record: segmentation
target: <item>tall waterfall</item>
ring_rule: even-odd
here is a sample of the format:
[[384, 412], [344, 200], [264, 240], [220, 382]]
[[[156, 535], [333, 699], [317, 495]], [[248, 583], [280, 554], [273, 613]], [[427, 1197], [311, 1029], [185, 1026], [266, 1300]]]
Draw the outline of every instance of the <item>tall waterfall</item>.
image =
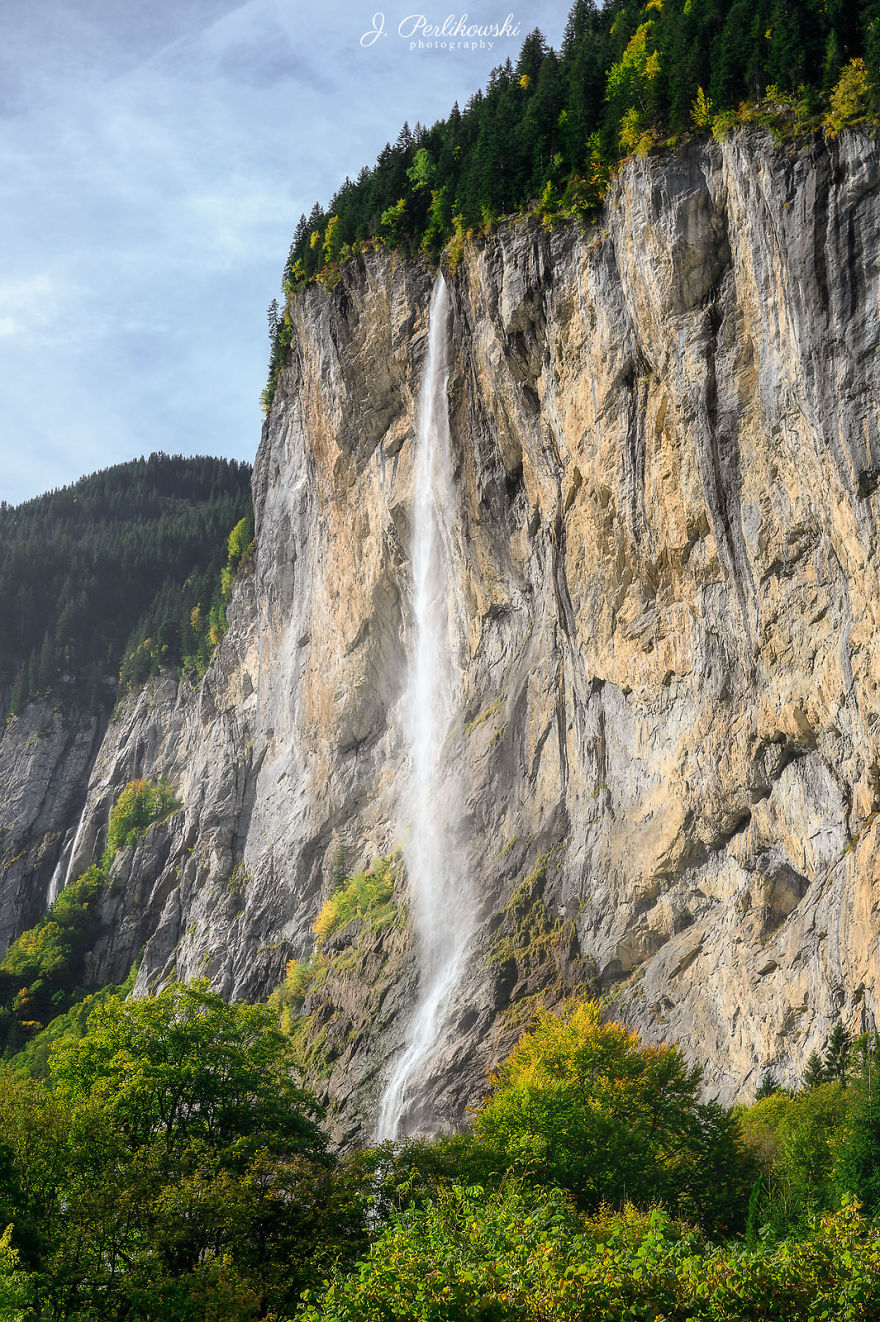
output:
[[443, 1027], [446, 1004], [458, 980], [473, 925], [473, 907], [458, 860], [457, 842], [460, 802], [454, 769], [444, 765], [444, 749], [458, 706], [454, 645], [453, 579], [449, 570], [449, 523], [455, 500], [452, 482], [447, 387], [449, 372], [449, 303], [447, 287], [441, 273], [435, 285], [430, 308], [428, 352], [421, 388], [412, 510], [413, 648], [410, 663], [406, 730], [410, 756], [410, 779], [403, 799], [408, 825], [405, 853], [419, 954], [419, 998], [403, 1051], [392, 1072], [381, 1101], [377, 1129], [378, 1142], [432, 1129], [436, 1121], [425, 1105], [419, 1088]]

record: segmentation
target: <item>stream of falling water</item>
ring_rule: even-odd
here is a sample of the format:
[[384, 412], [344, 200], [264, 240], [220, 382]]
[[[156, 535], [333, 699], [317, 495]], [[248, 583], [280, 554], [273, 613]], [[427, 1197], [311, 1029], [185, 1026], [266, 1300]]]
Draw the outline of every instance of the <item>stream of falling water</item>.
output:
[[70, 882], [73, 863], [76, 853], [86, 822], [86, 807], [84, 804], [69, 852], [63, 847], [51, 879], [47, 897], [47, 907], [55, 901]]
[[428, 352], [421, 388], [412, 515], [412, 551], [414, 644], [410, 663], [407, 721], [411, 774], [404, 801], [409, 828], [405, 853], [419, 958], [419, 997], [403, 1051], [392, 1071], [381, 1100], [377, 1128], [378, 1142], [432, 1129], [436, 1123], [420, 1089], [444, 1024], [447, 1001], [459, 978], [473, 926], [473, 907], [459, 866], [457, 840], [460, 803], [454, 772], [443, 765], [444, 746], [458, 708], [451, 581], [448, 560], [448, 520], [454, 507], [447, 394], [449, 370], [449, 299], [445, 281], [438, 275], [430, 306]]

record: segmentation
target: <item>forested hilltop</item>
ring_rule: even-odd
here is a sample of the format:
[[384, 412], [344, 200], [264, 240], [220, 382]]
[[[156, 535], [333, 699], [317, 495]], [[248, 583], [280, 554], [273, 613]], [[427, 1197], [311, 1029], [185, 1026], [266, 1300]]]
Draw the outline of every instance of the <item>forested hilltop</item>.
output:
[[294, 284], [345, 258], [353, 245], [370, 238], [409, 243], [437, 253], [457, 228], [484, 225], [537, 199], [581, 210], [599, 203], [610, 171], [624, 155], [662, 145], [689, 130], [727, 132], [738, 122], [774, 121], [803, 129], [840, 127], [844, 119], [868, 118], [879, 110], [876, 71], [880, 65], [880, 2], [781, 0], [651, 0], [645, 5], [628, 0], [610, 0], [600, 9], [590, 0], [577, 0], [569, 18], [560, 52], [551, 49], [537, 29], [526, 38], [515, 67], [510, 60], [494, 70], [487, 87], [430, 128], [404, 126], [395, 144], [386, 145], [375, 165], [341, 187], [325, 211], [319, 204], [297, 226], [286, 275]]
[[[626, 155], [671, 146], [688, 133], [729, 134], [737, 125], [757, 124], [779, 136], [821, 130], [833, 134], [851, 124], [876, 125], [880, 104], [880, 0], [662, 0], [609, 0], [600, 8], [591, 0], [575, 0], [559, 53], [550, 47], [537, 29], [525, 39], [518, 61], [495, 68], [487, 86], [430, 128], [404, 125], [395, 143], [386, 145], [374, 165], [343, 184], [326, 208], [319, 203], [297, 224], [283, 278], [284, 296], [313, 279], [334, 284], [342, 262], [374, 242], [435, 256], [452, 240], [451, 258], [467, 234], [490, 227], [498, 217], [533, 206], [549, 224], [557, 216], [589, 216], [600, 205], [615, 169]], [[290, 320], [274, 301], [268, 312], [273, 350], [263, 408], [270, 408], [278, 370], [290, 341]]]
[[207, 457], [188, 458], [157, 453], [86, 476], [75, 483], [14, 507], [0, 506], [0, 683], [12, 686], [11, 709], [14, 715], [28, 698], [45, 692], [63, 693], [89, 707], [112, 701], [121, 665], [123, 684], [141, 681], [162, 664], [200, 668], [225, 623], [221, 575], [229, 557], [229, 532], [246, 519], [238, 537], [252, 538], [249, 464]]
[[375, 165], [344, 183], [325, 210], [319, 203], [296, 227], [285, 278], [293, 286], [344, 260], [358, 243], [371, 239], [408, 244], [436, 254], [457, 229], [482, 226], [541, 197], [546, 209], [587, 210], [600, 202], [611, 170], [626, 154], [665, 145], [688, 131], [728, 132], [736, 123], [764, 122], [780, 129], [839, 129], [846, 122], [877, 116], [880, 55], [880, 4], [783, 0], [652, 0], [645, 6], [630, 0], [610, 0], [600, 9], [590, 0], [576, 0], [559, 53], [551, 49], [537, 29], [526, 38], [515, 67], [510, 60], [493, 71], [488, 86], [431, 128], [404, 126], [395, 144], [386, 144]]

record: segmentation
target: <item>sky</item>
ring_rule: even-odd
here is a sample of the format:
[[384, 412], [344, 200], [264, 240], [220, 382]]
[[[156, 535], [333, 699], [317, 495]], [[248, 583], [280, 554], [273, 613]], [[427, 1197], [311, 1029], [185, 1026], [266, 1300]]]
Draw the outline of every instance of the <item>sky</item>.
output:
[[[493, 66], [517, 55], [524, 37], [536, 26], [558, 47], [569, 8], [568, 0], [479, 0], [469, 8], [449, 0], [411, 0], [379, 10], [384, 0], [339, 0], [329, 5], [281, 0], [0, 0], [5, 35], [0, 51], [0, 500], [16, 503], [117, 462], [156, 450], [254, 459], [260, 433], [259, 397], [268, 367], [266, 308], [277, 295], [295, 223], [395, 139], [404, 121], [432, 124], [483, 84]], [[515, 34], [462, 46], [425, 32], [450, 18], [473, 25], [504, 24]]]

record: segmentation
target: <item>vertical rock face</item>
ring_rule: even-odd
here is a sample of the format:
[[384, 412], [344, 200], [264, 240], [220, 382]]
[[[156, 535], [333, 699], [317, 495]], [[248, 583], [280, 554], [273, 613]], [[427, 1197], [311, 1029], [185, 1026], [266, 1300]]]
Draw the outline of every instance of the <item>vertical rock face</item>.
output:
[[[625, 1019], [651, 1037], [680, 1041], [724, 1100], [748, 1096], [767, 1065], [791, 1083], [839, 1015], [856, 1031], [880, 1019], [878, 834], [880, 830], [880, 560], [880, 152], [856, 133], [791, 151], [746, 132], [723, 145], [697, 145], [625, 165], [598, 228], [545, 231], [532, 221], [512, 222], [467, 247], [449, 282], [453, 310], [450, 403], [455, 495], [452, 544], [463, 707], [447, 745], [466, 786], [467, 867], [480, 901], [479, 927], [427, 1086], [442, 1117], [457, 1123], [529, 1013], [580, 986], [602, 986]], [[132, 775], [167, 775], [184, 807], [116, 861], [92, 978], [119, 977], [142, 948], [138, 989], [204, 973], [227, 996], [263, 996], [281, 979], [287, 959], [305, 956], [340, 845], [358, 867], [400, 841], [406, 658], [411, 642], [410, 527], [417, 409], [431, 273], [378, 252], [348, 265], [334, 290], [311, 287], [293, 298], [294, 339], [254, 469], [257, 558], [233, 598], [230, 629], [197, 693], [164, 679], [122, 705], [93, 764], [73, 869], [95, 855], [112, 801]], [[338, 932], [329, 977], [303, 1006], [324, 1046], [319, 1071], [347, 1139], [365, 1131], [412, 1006], [417, 968], [404, 925], [381, 932]], [[68, 789], [44, 830], [75, 830], [77, 766], [57, 773]], [[31, 918], [44, 893], [17, 905], [5, 872], [0, 897], [7, 935]], [[35, 784], [17, 718], [0, 752], [22, 783]]]
[[0, 786], [3, 802], [0, 808], [0, 949], [4, 950], [19, 933], [33, 925], [46, 909], [52, 891], [62, 883], [86, 793], [89, 774], [102, 738], [104, 721], [88, 714], [67, 713], [48, 701], [33, 702], [22, 717], [10, 720], [0, 741]]

